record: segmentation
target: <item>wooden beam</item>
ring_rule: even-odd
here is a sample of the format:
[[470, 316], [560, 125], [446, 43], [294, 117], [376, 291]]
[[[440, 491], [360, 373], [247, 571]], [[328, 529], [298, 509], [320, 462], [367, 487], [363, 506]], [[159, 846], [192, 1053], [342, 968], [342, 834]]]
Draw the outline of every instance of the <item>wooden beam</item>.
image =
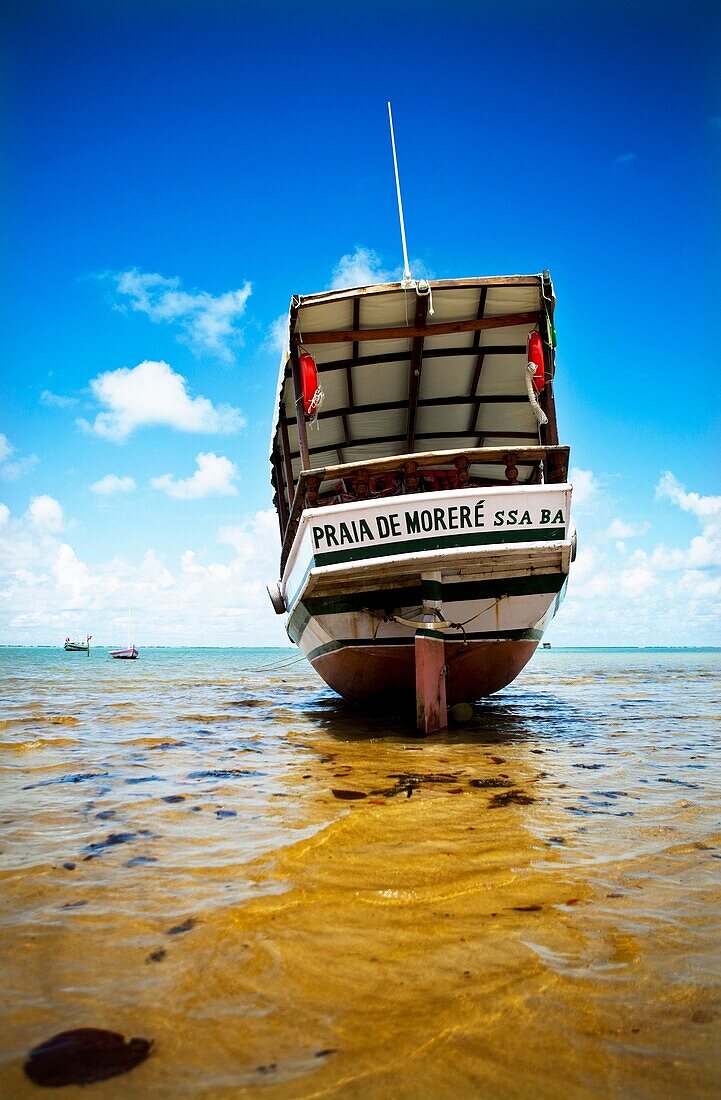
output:
[[[525, 325], [531, 326], [539, 322], [539, 310], [493, 317], [419, 326], [406, 326], [357, 330], [324, 331], [303, 333], [303, 345], [342, 343], [350, 342], [415, 338], [474, 332], [484, 330]], [[300, 335], [293, 332], [291, 342], [296, 349], [300, 342]]]
[[[353, 371], [357, 365], [359, 354], [359, 345], [357, 341], [352, 343], [352, 353], [350, 362], [346, 366], [347, 399], [349, 412], [355, 411], [355, 402], [353, 386]], [[353, 300], [353, 327], [356, 331], [360, 329], [360, 298], [358, 297]], [[350, 442], [350, 430], [347, 416], [344, 412], [342, 416], [344, 436], [346, 442]]]
[[283, 536], [287, 523], [290, 503], [287, 501], [281, 466], [280, 456], [277, 450], [274, 450], [272, 458], [272, 472], [271, 483], [275, 489], [277, 504], [277, 509], [280, 527], [281, 537]]
[[[352, 352], [351, 361], [346, 370], [348, 398], [348, 405], [352, 411], [354, 407], [352, 368], [358, 364], [359, 352], [359, 345], [358, 341], [354, 341], [352, 345]], [[353, 327], [357, 332], [360, 328], [360, 298], [355, 298], [353, 305]]]
[[555, 351], [552, 345], [552, 335], [548, 321], [552, 324], [555, 305], [549, 271], [544, 271], [543, 276], [543, 289], [544, 299], [547, 303], [548, 313], [543, 312], [540, 327], [542, 331], [543, 341], [545, 386], [539, 395], [539, 403], [549, 422], [541, 428], [541, 438], [544, 443], [551, 445], [558, 445], [558, 431], [553, 388], [553, 380], [555, 373]]
[[[533, 463], [553, 457], [567, 464], [570, 451], [568, 446], [549, 447], [533, 445], [513, 447], [503, 446], [483, 448], [470, 448], [427, 451], [376, 459], [368, 459], [347, 464], [341, 467], [331, 466], [314, 470], [313, 475], [322, 479], [337, 479], [362, 469], [367, 470], [372, 474], [388, 472], [396, 468], [406, 460], [411, 460], [420, 469], [432, 466], [452, 465], [459, 455], [465, 456], [470, 466], [478, 463], [507, 466], [506, 457], [512, 455], [516, 463], [524, 464]], [[307, 480], [304, 473], [301, 480]]]
[[288, 425], [285, 415], [284, 407], [281, 412], [280, 424], [281, 434], [281, 451], [283, 460], [287, 493], [288, 503], [290, 507], [295, 491], [295, 485], [292, 467], [292, 454], [288, 431]]
[[[527, 394], [513, 394], [511, 395], [487, 395], [474, 400], [468, 396], [418, 399], [417, 403], [418, 407], [449, 406], [462, 406], [474, 403], [480, 404], [528, 404]], [[327, 410], [318, 414], [318, 419], [322, 421], [337, 418], [343, 418], [351, 414], [362, 414], [401, 410], [407, 407], [407, 401], [390, 401], [357, 406], [353, 408], [347, 407]], [[290, 424], [296, 424], [295, 417], [290, 417], [286, 423]], [[473, 428], [465, 434], [475, 435]], [[375, 440], [366, 440], [370, 442]]]
[[303, 403], [302, 386], [300, 371], [298, 350], [299, 338], [295, 332], [295, 328], [299, 306], [294, 299], [291, 304], [290, 317], [291, 346], [290, 350], [291, 364], [296, 416], [296, 425], [298, 433], [302, 469], [310, 469], [310, 464], [306, 424]]
[[[471, 414], [469, 427], [471, 430], [475, 429], [478, 413], [480, 406], [475, 400], [478, 386], [485, 358], [486, 350], [479, 350], [480, 346], [480, 330], [475, 334], [473, 346], [474, 350], [477, 354], [469, 395], [473, 400], [473, 408]], [[487, 294], [487, 287], [484, 286], [481, 290], [477, 315], [478, 319], [482, 319], [485, 309]]]
[[[406, 350], [376, 355], [359, 356], [355, 359], [344, 358], [317, 364], [319, 374], [337, 370], [347, 371], [351, 363], [356, 367], [380, 365], [387, 363], [399, 363], [410, 361], [412, 354], [411, 350]], [[474, 354], [473, 348], [459, 348], [455, 347], [439, 348], [430, 348], [424, 347], [423, 359], [469, 357]], [[484, 355], [524, 355], [526, 351], [525, 343], [518, 345], [489, 345], [484, 347]], [[287, 368], [286, 377], [290, 378], [290, 367]]]
[[[416, 418], [420, 386], [420, 379], [422, 367], [424, 336], [421, 335], [414, 337], [411, 352], [411, 358], [409, 374], [408, 397], [407, 436], [406, 451], [410, 454], [414, 449]], [[430, 298], [429, 294], [417, 295], [414, 328], [421, 331], [425, 330]]]
[[[442, 439], [458, 439], [471, 440], [475, 439], [475, 434], [464, 430], [463, 431], [451, 432], [445, 431], [441, 433], [435, 432], [416, 433], [416, 440]], [[367, 446], [370, 441], [377, 444], [396, 443], [404, 443], [406, 439], [405, 434], [370, 440], [357, 440], [348, 442], [343, 449], [350, 450]], [[531, 441], [537, 442], [537, 433], [526, 433], [506, 431], [489, 432], [484, 435], [495, 438]], [[326, 444], [310, 448], [310, 456], [336, 450], [336, 444]], [[293, 452], [292, 457], [296, 460], [299, 456], [299, 452]]]

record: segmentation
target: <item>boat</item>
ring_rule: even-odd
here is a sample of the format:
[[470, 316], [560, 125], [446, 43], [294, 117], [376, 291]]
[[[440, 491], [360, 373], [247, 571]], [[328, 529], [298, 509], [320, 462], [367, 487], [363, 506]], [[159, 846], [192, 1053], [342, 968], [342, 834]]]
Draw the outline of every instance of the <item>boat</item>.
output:
[[545, 650], [551, 649], [551, 643], [547, 642], [543, 642], [541, 647]]
[[79, 640], [73, 641], [69, 636], [65, 638], [64, 649], [67, 652], [81, 652], [89, 654], [90, 652], [90, 642], [92, 639], [92, 635], [87, 635], [85, 641]]
[[291, 298], [286, 348], [281, 361], [271, 445], [271, 478], [282, 541], [278, 582], [267, 586], [275, 612], [286, 615], [286, 631], [325, 682], [345, 699], [359, 704], [415, 708], [417, 728], [424, 734], [448, 725], [448, 707], [474, 702], [507, 686], [530, 661], [564, 595], [576, 542], [570, 516], [572, 487], [568, 480], [569, 447], [559, 444], [553, 387], [555, 368], [555, 295], [549, 271], [540, 274], [392, 282]]
[[109, 654], [111, 658], [126, 660], [134, 660], [138, 658], [139, 652], [134, 643], [131, 643], [131, 613], [129, 609], [128, 614], [127, 637], [127, 644], [126, 648], [111, 650]]
[[114, 650], [110, 650], [110, 657], [117, 659], [131, 660], [139, 658], [139, 650], [133, 645], [124, 649]]

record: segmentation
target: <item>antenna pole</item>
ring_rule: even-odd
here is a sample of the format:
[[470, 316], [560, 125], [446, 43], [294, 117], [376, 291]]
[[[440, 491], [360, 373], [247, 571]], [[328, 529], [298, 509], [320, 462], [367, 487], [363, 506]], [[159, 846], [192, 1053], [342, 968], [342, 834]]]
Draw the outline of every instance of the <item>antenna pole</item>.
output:
[[408, 285], [412, 280], [408, 258], [402, 202], [394, 132], [391, 104], [388, 100], [388, 110], [396, 186], [401, 235], [404, 260], [403, 282]]

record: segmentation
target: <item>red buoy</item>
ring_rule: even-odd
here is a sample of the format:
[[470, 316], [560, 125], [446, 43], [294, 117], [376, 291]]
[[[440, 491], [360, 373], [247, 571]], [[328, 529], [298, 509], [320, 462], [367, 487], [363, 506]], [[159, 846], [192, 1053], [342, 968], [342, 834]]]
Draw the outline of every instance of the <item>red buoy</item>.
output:
[[545, 386], [545, 368], [543, 346], [542, 340], [540, 334], [536, 331], [529, 333], [528, 342], [528, 362], [534, 365], [535, 369], [532, 379], [535, 388], [537, 392], [541, 392]]
[[322, 403], [324, 395], [319, 383], [317, 367], [316, 362], [310, 354], [303, 352], [299, 357], [299, 361], [304, 409], [306, 416], [311, 417], [316, 415]]

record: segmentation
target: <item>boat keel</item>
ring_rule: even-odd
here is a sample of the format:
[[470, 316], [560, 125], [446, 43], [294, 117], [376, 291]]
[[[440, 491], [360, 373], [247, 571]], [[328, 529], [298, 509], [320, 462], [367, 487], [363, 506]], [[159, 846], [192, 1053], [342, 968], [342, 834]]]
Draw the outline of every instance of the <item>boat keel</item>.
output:
[[436, 632], [426, 631], [418, 631], [415, 636], [416, 721], [418, 732], [425, 735], [445, 729], [448, 723], [446, 688], [447, 670], [445, 656], [445, 643], [442, 635]]

